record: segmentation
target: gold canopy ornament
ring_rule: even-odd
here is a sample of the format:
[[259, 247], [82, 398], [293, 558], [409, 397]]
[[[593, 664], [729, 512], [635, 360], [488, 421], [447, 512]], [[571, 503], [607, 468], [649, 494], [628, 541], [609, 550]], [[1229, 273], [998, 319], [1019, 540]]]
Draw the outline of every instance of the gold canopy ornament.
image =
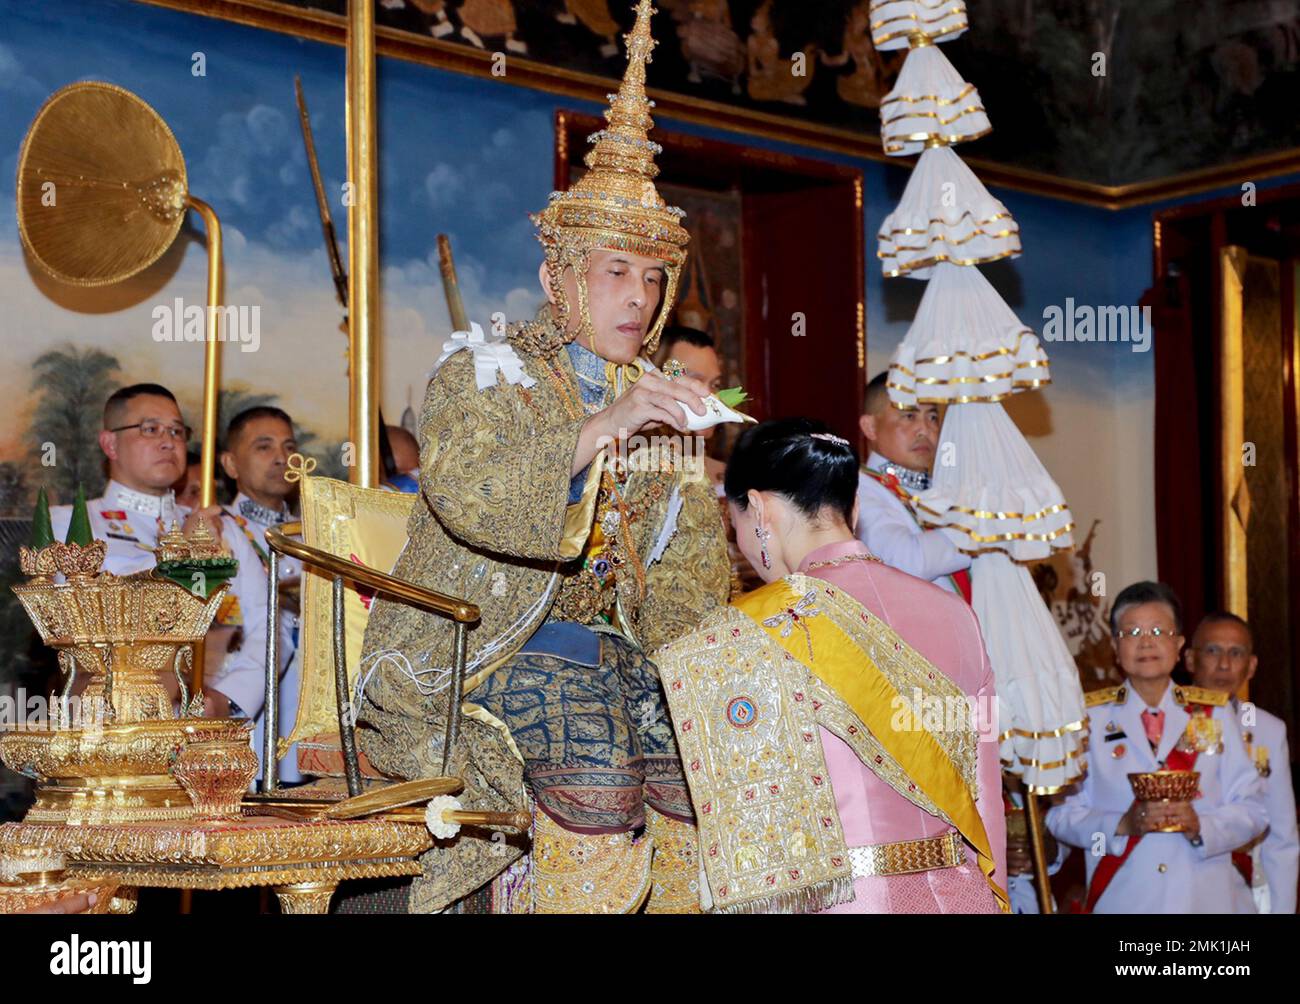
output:
[[[620, 250], [661, 260], [665, 264], [666, 280], [661, 307], [645, 341], [647, 352], [653, 352], [673, 304], [690, 237], [681, 222], [685, 211], [667, 205], [653, 183], [658, 171], [654, 158], [663, 149], [647, 137], [653, 126], [650, 110], [655, 104], [645, 96], [645, 70], [656, 44], [649, 25], [655, 11], [650, 0], [638, 0], [634, 28], [625, 38], [628, 50], [628, 67], [618, 92], [608, 96], [611, 104], [605, 115], [608, 126], [587, 138], [593, 148], [586, 156], [587, 173], [567, 191], [551, 192], [548, 208], [532, 216], [544, 251], [557, 311], [554, 327], [534, 321], [517, 328], [512, 337], [522, 337], [527, 346], [548, 354], [579, 335], [592, 336], [585, 277], [588, 257], [596, 249]], [[563, 286], [563, 270], [572, 267], [576, 278], [581, 324], [573, 333], [566, 332], [571, 308]]]
[[175, 240], [187, 210], [187, 181], [185, 163], [175, 137], [161, 117], [141, 99], [122, 88], [102, 82], [78, 82], [54, 92], [39, 111], [18, 155], [17, 216], [23, 245], [42, 269], [61, 281], [82, 286], [100, 286], [122, 281], [154, 263]]

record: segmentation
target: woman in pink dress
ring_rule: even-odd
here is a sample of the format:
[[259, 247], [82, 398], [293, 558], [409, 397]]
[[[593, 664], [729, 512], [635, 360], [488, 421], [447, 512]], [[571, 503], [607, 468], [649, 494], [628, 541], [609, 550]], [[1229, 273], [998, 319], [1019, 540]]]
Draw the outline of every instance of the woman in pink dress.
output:
[[766, 583], [655, 656], [679, 738], [699, 825], [705, 908], [725, 912], [951, 913], [1005, 909], [1005, 843], [993, 678], [975, 615], [960, 597], [878, 562], [855, 537], [858, 454], [819, 422], [791, 418], [750, 427], [740, 438], [727, 468], [725, 488], [739, 546]]

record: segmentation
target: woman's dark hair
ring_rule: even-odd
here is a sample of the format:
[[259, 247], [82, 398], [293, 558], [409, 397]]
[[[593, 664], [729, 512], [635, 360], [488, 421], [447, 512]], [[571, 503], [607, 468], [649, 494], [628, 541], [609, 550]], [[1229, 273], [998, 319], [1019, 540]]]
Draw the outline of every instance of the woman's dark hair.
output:
[[859, 457], [852, 444], [834, 436], [824, 423], [803, 417], [768, 421], [746, 427], [736, 443], [726, 469], [725, 488], [727, 498], [743, 511], [748, 507], [747, 493], [751, 490], [780, 493], [810, 519], [828, 506], [842, 515], [846, 524], [850, 524], [858, 487]]

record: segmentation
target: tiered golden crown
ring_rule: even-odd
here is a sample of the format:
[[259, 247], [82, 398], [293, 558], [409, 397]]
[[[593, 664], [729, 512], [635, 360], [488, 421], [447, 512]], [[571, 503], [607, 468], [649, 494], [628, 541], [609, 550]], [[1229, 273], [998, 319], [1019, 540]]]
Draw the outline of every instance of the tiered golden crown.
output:
[[659, 172], [654, 159], [663, 149], [647, 137], [653, 125], [649, 110], [654, 106], [645, 93], [645, 68], [656, 44], [649, 27], [654, 11], [650, 0], [638, 0], [635, 26], [625, 38], [628, 49], [628, 66], [618, 93], [608, 95], [611, 104], [605, 115], [608, 126], [588, 137], [593, 148], [584, 158], [589, 171], [566, 192], [551, 192], [548, 208], [532, 216], [543, 247], [622, 250], [655, 258], [673, 267], [684, 264], [689, 235], [681, 223], [685, 211], [667, 205], [652, 181]]

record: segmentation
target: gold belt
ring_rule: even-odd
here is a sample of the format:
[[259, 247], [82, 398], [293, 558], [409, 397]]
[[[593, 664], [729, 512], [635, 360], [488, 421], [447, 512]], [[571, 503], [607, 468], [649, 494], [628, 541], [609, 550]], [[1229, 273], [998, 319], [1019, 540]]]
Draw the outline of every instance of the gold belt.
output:
[[854, 878], [908, 874], [957, 866], [965, 862], [965, 843], [957, 832], [950, 831], [942, 835], [920, 839], [848, 848]]

